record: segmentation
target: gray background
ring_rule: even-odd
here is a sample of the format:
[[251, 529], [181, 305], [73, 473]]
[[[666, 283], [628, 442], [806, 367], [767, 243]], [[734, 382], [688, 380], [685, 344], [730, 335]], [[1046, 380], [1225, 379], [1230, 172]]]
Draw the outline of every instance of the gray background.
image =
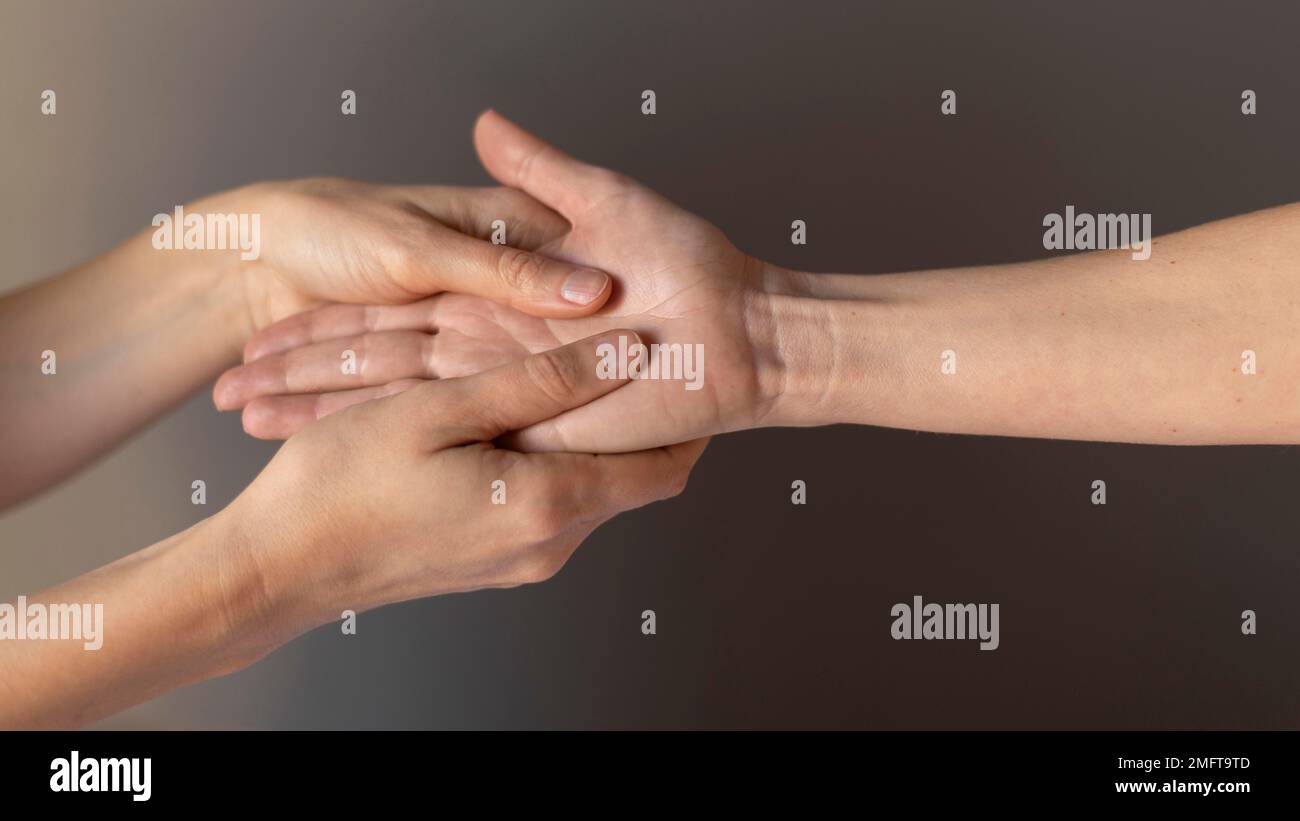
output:
[[[473, 116], [491, 105], [580, 156], [625, 171], [715, 222], [749, 253], [804, 270], [876, 272], [1039, 258], [1043, 215], [1072, 204], [1085, 211], [1151, 211], [1157, 233], [1296, 199], [1300, 188], [1296, 3], [1143, 3], [632, 3], [8, 2], [0, 3], [0, 288], [32, 282], [109, 248], [176, 203], [254, 179], [334, 173], [385, 181], [486, 184], [468, 139]], [[840, 427], [752, 432], [714, 440], [682, 498], [625, 516], [598, 530], [557, 578], [543, 586], [414, 602], [363, 615], [355, 639], [322, 627], [244, 672], [171, 694], [104, 723], [116, 727], [344, 728], [573, 727], [1300, 727], [1300, 615], [1296, 550], [1300, 451], [1287, 447], [1186, 449], [972, 438]], [[0, 518], [0, 598], [34, 591], [156, 541], [195, 521], [188, 483], [205, 477], [212, 510], [234, 497], [273, 453], [199, 396], [72, 482]], [[888, 608], [917, 594], [932, 600], [1001, 603], [1002, 649], [981, 653], [972, 642], [892, 642]], [[939, 92], [958, 90], [959, 116], [939, 117]], [[358, 90], [359, 116], [339, 116], [341, 89]], [[809, 221], [810, 245], [789, 245], [791, 219]], [[1092, 479], [1109, 481], [1109, 505], [1088, 504]], [[1239, 114], [1241, 89], [1259, 92], [1259, 115]], [[58, 91], [58, 116], [39, 116], [42, 89]], [[788, 504], [794, 478], [809, 482], [808, 506]], [[1241, 636], [1239, 613], [1259, 612], [1259, 636]], [[656, 609], [660, 634], [641, 636], [639, 613]], [[639, 114], [642, 89], [657, 90], [658, 116]]]

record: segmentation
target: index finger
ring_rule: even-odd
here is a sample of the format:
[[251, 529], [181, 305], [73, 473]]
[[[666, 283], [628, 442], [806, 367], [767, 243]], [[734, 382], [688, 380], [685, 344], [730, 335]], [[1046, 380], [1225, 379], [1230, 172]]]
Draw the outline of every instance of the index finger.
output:
[[626, 371], [607, 367], [619, 350], [627, 350], [640, 339], [632, 330], [612, 330], [477, 374], [429, 383], [406, 392], [399, 401], [414, 405], [412, 416], [421, 419], [422, 434], [435, 450], [468, 443], [492, 441], [503, 434], [558, 415], [609, 393], [630, 381]]

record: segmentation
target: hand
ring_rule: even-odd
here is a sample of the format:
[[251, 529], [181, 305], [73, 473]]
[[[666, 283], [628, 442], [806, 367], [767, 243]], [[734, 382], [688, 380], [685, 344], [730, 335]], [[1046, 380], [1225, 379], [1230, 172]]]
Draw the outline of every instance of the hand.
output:
[[[475, 126], [475, 144], [486, 167], [500, 182], [519, 188], [559, 212], [570, 224], [537, 247], [539, 253], [601, 267], [619, 274], [618, 288], [597, 316], [545, 321], [472, 296], [445, 293], [426, 301], [397, 307], [328, 306], [272, 326], [249, 341], [244, 366], [228, 371], [218, 383], [213, 396], [221, 409], [245, 408], [244, 423], [250, 434], [269, 438], [287, 437], [314, 419], [360, 401], [405, 390], [422, 379], [459, 376], [614, 327], [633, 327], [649, 342], [704, 346], [701, 390], [686, 390], [683, 381], [640, 381], [623, 391], [523, 430], [512, 441], [522, 449], [608, 452], [640, 449], [755, 426], [780, 388], [766, 290], [774, 270], [737, 250], [719, 230], [623, 176], [579, 162], [489, 111]], [[359, 365], [354, 374], [344, 374], [339, 361], [344, 350], [354, 351]]]
[[[234, 591], [255, 591], [256, 601], [227, 601], [228, 620], [238, 625], [255, 615], [268, 648], [302, 630], [337, 617], [343, 609], [361, 610], [412, 598], [540, 581], [554, 574], [588, 534], [614, 514], [680, 493], [705, 443], [697, 442], [637, 453], [602, 455], [568, 453], [524, 454], [494, 447], [491, 442], [507, 431], [539, 422], [609, 393], [627, 382], [597, 377], [597, 336], [464, 379], [429, 382], [402, 393], [351, 407], [293, 436], [237, 501], [219, 515], [232, 535], [232, 579], [257, 578], [258, 584], [232, 584]], [[504, 504], [493, 504], [496, 480], [504, 481]]]
[[[564, 220], [531, 198], [506, 188], [465, 188], [434, 186], [385, 186], [331, 177], [257, 184], [216, 197], [225, 210], [260, 212], [263, 231], [260, 257], [239, 264], [253, 326], [260, 329], [276, 321], [327, 302], [382, 304], [404, 303], [446, 290], [483, 296], [537, 316], [575, 317], [598, 309], [608, 297], [611, 285], [605, 272], [556, 261], [534, 252], [568, 229]], [[487, 242], [496, 219], [505, 223], [505, 246]]]

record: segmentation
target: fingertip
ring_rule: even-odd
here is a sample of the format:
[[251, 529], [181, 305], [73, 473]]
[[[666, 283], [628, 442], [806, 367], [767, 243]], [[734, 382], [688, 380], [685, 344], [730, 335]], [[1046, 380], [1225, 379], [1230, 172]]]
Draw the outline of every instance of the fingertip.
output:
[[[574, 344], [583, 351], [582, 356], [594, 356], [594, 375], [598, 382], [613, 382], [612, 386], [601, 390], [602, 394], [614, 391], [637, 378], [636, 362], [640, 362], [641, 338], [636, 331], [625, 328], [616, 328], [589, 337]], [[559, 431], [552, 420], [554, 434], [558, 437]]]
[[596, 334], [592, 338], [598, 342], [605, 341], [617, 341], [619, 337], [626, 338], [628, 345], [637, 344], [641, 343], [641, 338], [638, 332], [629, 328], [616, 328]]
[[603, 271], [591, 268], [578, 268], [568, 275], [561, 287], [561, 296], [566, 303], [589, 311], [594, 310], [607, 301], [612, 290], [612, 278]]
[[536, 317], [562, 319], [583, 317], [597, 312], [609, 301], [613, 290], [613, 278], [600, 270], [583, 268], [575, 270], [559, 281], [559, 285], [552, 285], [544, 297], [517, 297], [511, 301], [512, 307]]
[[278, 417], [270, 403], [255, 399], [247, 404], [244, 408], [241, 416], [241, 420], [244, 431], [249, 435], [258, 439], [268, 440], [285, 439], [290, 435], [281, 430]]
[[568, 452], [552, 420], [546, 420], [515, 431], [508, 432], [496, 440], [496, 446], [509, 450], [524, 453]]
[[503, 127], [512, 127], [519, 128], [513, 122], [498, 111], [493, 107], [488, 107], [479, 113], [475, 121], [474, 129], [476, 133], [481, 129], [490, 129]]
[[477, 129], [486, 122], [489, 122], [495, 118], [499, 118], [502, 116], [492, 107], [487, 107], [480, 112], [476, 118], [474, 128]]
[[214, 406], [220, 411], [235, 410], [238, 406], [237, 387], [232, 370], [222, 374], [213, 386], [212, 395]]
[[[492, 137], [492, 132], [499, 128], [501, 122], [505, 120], [501, 115], [492, 108], [488, 108], [479, 114], [474, 123], [472, 130], [472, 137], [475, 148], [480, 158], [486, 166], [491, 158], [491, 152], [489, 143]], [[493, 168], [488, 167], [489, 173], [493, 172]]]
[[262, 429], [264, 421], [264, 414], [258, 401], [255, 400], [244, 407], [241, 416], [241, 424], [244, 430], [247, 434], [256, 438], [263, 438], [260, 433]]
[[490, 175], [499, 182], [509, 187], [520, 188], [549, 206], [553, 206], [536, 187], [531, 187], [518, 176], [519, 168], [525, 157], [535, 154], [547, 146], [545, 142], [494, 110], [490, 109], [481, 113], [475, 123], [473, 134], [474, 146], [481, 162]]
[[[529, 254], [532, 270], [539, 271], [541, 275], [499, 279], [491, 284], [492, 290], [481, 295], [503, 301], [523, 312], [538, 317], [563, 319], [587, 316], [601, 309], [610, 300], [614, 286], [613, 277], [601, 270], [588, 267], [575, 267]], [[505, 296], [501, 295], [502, 282], [506, 283]]]

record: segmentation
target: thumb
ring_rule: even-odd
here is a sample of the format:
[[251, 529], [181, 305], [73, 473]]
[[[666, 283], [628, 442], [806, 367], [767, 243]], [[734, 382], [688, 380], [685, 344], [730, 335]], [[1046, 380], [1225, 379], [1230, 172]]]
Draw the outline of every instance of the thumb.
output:
[[504, 245], [496, 245], [456, 231], [439, 232], [437, 250], [419, 264], [411, 279], [418, 283], [411, 290], [443, 290], [479, 296], [507, 305], [534, 316], [568, 318], [590, 314], [604, 304], [613, 289], [610, 275], [598, 269], [554, 260], [541, 254]]
[[631, 185], [629, 180], [614, 172], [579, 161], [520, 127], [492, 109], [480, 115], [474, 126], [474, 142], [481, 161], [488, 172], [502, 184], [522, 190], [559, 213], [572, 223], [579, 219], [588, 207], [607, 196]]
[[406, 400], [417, 404], [432, 433], [430, 443], [435, 450], [473, 442], [491, 441], [508, 432], [531, 425], [589, 403], [627, 383], [627, 376], [619, 376], [620, 368], [604, 366], [616, 360], [618, 350], [626, 351], [639, 342], [636, 332], [628, 330], [611, 330], [474, 375], [432, 382], [405, 393]]

